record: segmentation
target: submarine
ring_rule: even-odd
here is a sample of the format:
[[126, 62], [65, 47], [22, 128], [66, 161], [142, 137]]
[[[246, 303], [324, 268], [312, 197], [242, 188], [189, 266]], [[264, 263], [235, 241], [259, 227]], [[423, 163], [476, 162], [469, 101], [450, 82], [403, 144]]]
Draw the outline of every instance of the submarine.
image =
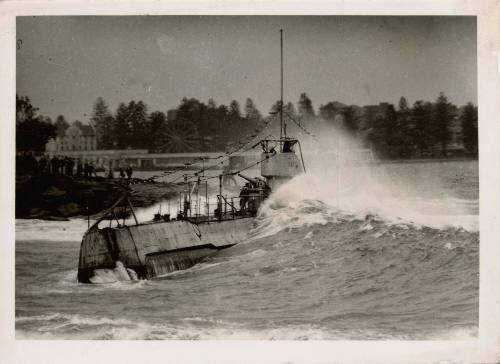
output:
[[[305, 172], [305, 168], [300, 141], [295, 138], [287, 137], [283, 106], [283, 31], [280, 29], [281, 59], [281, 99], [279, 111], [280, 119], [280, 138], [267, 138], [258, 141], [252, 148], [260, 146], [262, 150], [260, 161], [237, 171], [227, 171], [215, 176], [202, 178], [200, 173], [194, 173], [195, 180], [191, 181], [186, 174], [184, 178], [184, 190], [179, 197], [179, 214], [174, 218], [164, 215], [157, 214], [153, 220], [148, 222], [139, 222], [130, 201], [129, 190], [112, 206], [84, 233], [80, 247], [77, 278], [79, 283], [108, 283], [118, 281], [158, 278], [175, 271], [188, 269], [208, 256], [247, 240], [254, 223], [254, 219], [263, 201], [279, 186], [299, 174]], [[223, 193], [223, 177], [236, 175], [248, 181], [238, 195], [230, 197]], [[219, 188], [215, 204], [211, 206], [208, 196], [208, 178], [218, 178]], [[204, 214], [199, 214], [199, 188], [205, 182], [206, 201]], [[260, 164], [260, 177], [251, 178], [241, 173], [245, 170]], [[133, 217], [133, 224], [120, 223], [119, 216], [125, 211]], [[198, 206], [193, 209], [193, 199]]]
[[[127, 192], [86, 231], [81, 242], [78, 269], [78, 281], [82, 283], [106, 283], [123, 280], [149, 279], [192, 267], [206, 257], [222, 249], [228, 248], [246, 240], [252, 227], [260, 205], [277, 187], [305, 170], [302, 159], [295, 153], [295, 146], [300, 144], [298, 140], [284, 136], [279, 139], [267, 139], [259, 142], [264, 149], [260, 163], [262, 177], [249, 178], [238, 171], [237, 175], [248, 181], [238, 195], [230, 197], [222, 193], [222, 182], [223, 174], [218, 175], [219, 183], [219, 192], [212, 210], [207, 202], [207, 214], [193, 214], [192, 204], [194, 193], [203, 181], [199, 178], [194, 182], [185, 181], [185, 188], [181, 204], [182, 208], [175, 219], [170, 219], [170, 215], [157, 216], [151, 221], [142, 223], [138, 221]], [[117, 211], [123, 212], [125, 207], [132, 215], [135, 221], [132, 225], [120, 224]], [[109, 221], [116, 221], [116, 226], [99, 226]]]

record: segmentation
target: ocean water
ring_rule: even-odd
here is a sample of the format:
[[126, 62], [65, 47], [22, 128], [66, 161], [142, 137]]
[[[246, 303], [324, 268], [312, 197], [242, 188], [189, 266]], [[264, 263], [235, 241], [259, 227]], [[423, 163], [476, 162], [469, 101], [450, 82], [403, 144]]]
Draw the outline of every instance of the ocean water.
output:
[[[161, 279], [94, 285], [79, 284], [76, 280], [79, 245], [88, 221], [76, 219], [68, 222], [16, 220], [16, 279], [15, 286], [16, 338], [21, 339], [261, 339], [268, 340], [367, 339], [467, 339], [476, 337], [478, 325], [479, 263], [478, 200], [478, 162], [459, 162], [397, 163], [331, 171], [319, 168], [294, 179], [276, 191], [262, 207], [248, 241], [220, 252], [188, 270], [171, 273]], [[139, 213], [144, 220], [159, 207], [155, 206]]]

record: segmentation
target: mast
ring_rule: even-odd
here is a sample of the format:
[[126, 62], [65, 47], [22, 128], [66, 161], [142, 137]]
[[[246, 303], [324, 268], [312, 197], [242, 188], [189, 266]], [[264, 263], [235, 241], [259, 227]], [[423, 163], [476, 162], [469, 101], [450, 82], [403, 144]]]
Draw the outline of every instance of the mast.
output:
[[280, 63], [281, 77], [280, 108], [280, 138], [281, 140], [284, 136], [286, 139], [286, 126], [284, 125], [283, 112], [283, 29], [280, 29]]

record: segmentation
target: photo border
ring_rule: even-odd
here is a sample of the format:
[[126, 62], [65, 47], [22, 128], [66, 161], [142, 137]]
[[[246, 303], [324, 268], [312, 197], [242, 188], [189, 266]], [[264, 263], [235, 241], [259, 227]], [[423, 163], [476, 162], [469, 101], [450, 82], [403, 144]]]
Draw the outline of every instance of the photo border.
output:
[[[2, 234], [0, 251], [0, 363], [98, 363], [102, 362], [133, 363], [167, 362], [184, 363], [320, 363], [325, 362], [348, 363], [416, 363], [429, 362], [492, 363], [500, 360], [500, 167], [500, 3], [494, 0], [472, 1], [447, 0], [421, 1], [397, 0], [312, 1], [300, 3], [296, 1], [164, 1], [6, 1], [0, 4], [0, 78], [3, 82], [0, 100], [0, 147], [4, 169], [0, 181], [0, 230]], [[16, 16], [37, 15], [146, 15], [154, 15], [477, 15], [478, 106], [479, 128], [480, 227], [480, 274], [479, 339], [464, 341], [275, 341], [208, 340], [196, 342], [175, 340], [161, 341], [114, 341], [16, 340], [14, 332], [15, 234], [14, 203], [15, 186], [15, 112], [16, 72]]]

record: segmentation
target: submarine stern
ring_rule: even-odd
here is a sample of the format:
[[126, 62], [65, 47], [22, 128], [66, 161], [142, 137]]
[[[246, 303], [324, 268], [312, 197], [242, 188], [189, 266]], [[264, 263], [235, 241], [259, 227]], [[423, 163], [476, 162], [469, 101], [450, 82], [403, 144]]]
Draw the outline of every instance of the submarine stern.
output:
[[232, 220], [227, 220], [196, 224], [186, 221], [155, 222], [114, 228], [90, 229], [83, 237], [80, 250], [78, 273], [78, 281], [82, 283], [101, 283], [99, 276], [104, 277], [105, 282], [123, 280], [145, 279], [152, 278], [178, 270], [187, 269], [219, 250], [227, 248], [245, 240], [253, 224], [252, 218], [241, 218]]

